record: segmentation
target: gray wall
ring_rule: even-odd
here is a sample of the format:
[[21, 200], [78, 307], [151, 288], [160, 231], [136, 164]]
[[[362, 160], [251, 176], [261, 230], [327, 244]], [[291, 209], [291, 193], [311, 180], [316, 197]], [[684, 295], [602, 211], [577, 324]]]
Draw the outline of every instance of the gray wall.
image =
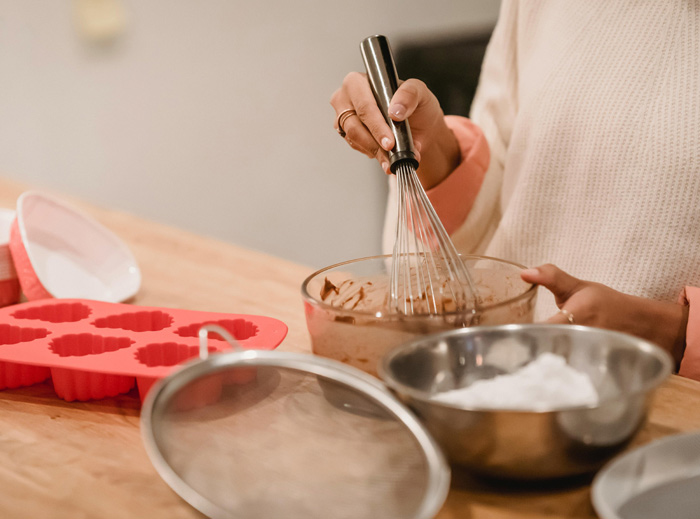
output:
[[[494, 24], [498, 9], [498, 0], [359, 0], [355, 1], [111, 0], [0, 0], [0, 175], [22, 181], [297, 261], [315, 267], [379, 252], [386, 179], [376, 163], [349, 149], [332, 129], [334, 114], [328, 100], [347, 72], [362, 69], [358, 46], [361, 39], [376, 32], [386, 34], [396, 47], [403, 40], [457, 34]], [[116, 38], [101, 43], [86, 36], [85, 27], [110, 17], [109, 7], [125, 14], [124, 24], [114, 23]]]

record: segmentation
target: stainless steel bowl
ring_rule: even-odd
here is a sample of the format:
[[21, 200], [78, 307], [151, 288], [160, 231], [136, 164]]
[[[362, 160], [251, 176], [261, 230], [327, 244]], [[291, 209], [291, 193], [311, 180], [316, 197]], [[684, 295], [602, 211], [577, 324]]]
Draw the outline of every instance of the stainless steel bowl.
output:
[[[645, 421], [653, 391], [671, 374], [672, 360], [666, 352], [651, 343], [626, 334], [582, 326], [535, 324], [517, 324], [459, 329], [425, 337], [395, 348], [385, 356], [379, 368], [380, 376], [399, 398], [413, 409], [442, 447], [451, 463], [463, 466], [476, 473], [493, 477], [527, 480], [546, 479], [585, 474], [595, 471], [627, 445]], [[544, 352], [550, 352], [563, 356], [569, 365], [589, 376], [600, 397], [597, 405], [562, 408], [549, 408], [535, 401], [531, 410], [462, 407], [441, 403], [431, 399], [436, 393], [467, 386], [476, 380], [514, 371]]]

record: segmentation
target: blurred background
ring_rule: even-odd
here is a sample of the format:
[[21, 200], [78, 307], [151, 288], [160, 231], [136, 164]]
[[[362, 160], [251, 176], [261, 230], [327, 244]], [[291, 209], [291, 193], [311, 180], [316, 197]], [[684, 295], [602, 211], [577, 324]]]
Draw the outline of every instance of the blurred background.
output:
[[467, 113], [484, 46], [498, 14], [499, 0], [356, 0], [348, 2], [312, 0], [253, 2], [226, 0], [57, 0], [0, 0], [0, 176], [171, 225], [316, 267], [380, 252], [387, 178], [375, 162], [351, 150], [333, 129], [334, 113], [328, 100], [350, 70], [363, 70], [358, 44], [366, 36], [385, 33], [393, 45], [400, 77], [420, 77], [437, 91], [447, 113]]

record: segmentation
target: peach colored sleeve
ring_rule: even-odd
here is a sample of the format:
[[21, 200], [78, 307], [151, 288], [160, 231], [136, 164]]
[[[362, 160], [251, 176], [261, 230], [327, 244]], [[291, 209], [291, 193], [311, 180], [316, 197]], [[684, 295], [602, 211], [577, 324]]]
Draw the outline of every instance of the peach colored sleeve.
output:
[[456, 136], [461, 152], [461, 163], [445, 180], [426, 192], [448, 234], [452, 234], [466, 219], [473, 205], [483, 181], [490, 159], [490, 152], [488, 144], [480, 128], [467, 118], [456, 116], [445, 116], [446, 123]]
[[686, 331], [686, 346], [679, 370], [679, 375], [697, 380], [700, 380], [700, 288], [696, 287], [686, 287], [679, 298], [679, 303], [689, 305], [688, 318], [688, 323]]

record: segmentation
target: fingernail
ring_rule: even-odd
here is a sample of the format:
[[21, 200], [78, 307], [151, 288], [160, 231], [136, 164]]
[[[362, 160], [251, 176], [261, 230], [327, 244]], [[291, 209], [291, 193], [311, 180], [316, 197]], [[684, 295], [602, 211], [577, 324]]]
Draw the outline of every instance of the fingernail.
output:
[[383, 137], [381, 141], [381, 146], [387, 151], [391, 149], [392, 141], [390, 138], [386, 137]]
[[382, 162], [381, 166], [385, 172], [389, 172], [389, 163], [387, 162]]
[[400, 104], [394, 104], [389, 107], [389, 111], [391, 115], [392, 115], [397, 119], [403, 119], [405, 116], [406, 111], [406, 107]]
[[535, 276], [539, 274], [539, 270], [535, 268], [530, 268], [528, 269], [524, 269], [521, 271], [521, 275], [531, 276]]

